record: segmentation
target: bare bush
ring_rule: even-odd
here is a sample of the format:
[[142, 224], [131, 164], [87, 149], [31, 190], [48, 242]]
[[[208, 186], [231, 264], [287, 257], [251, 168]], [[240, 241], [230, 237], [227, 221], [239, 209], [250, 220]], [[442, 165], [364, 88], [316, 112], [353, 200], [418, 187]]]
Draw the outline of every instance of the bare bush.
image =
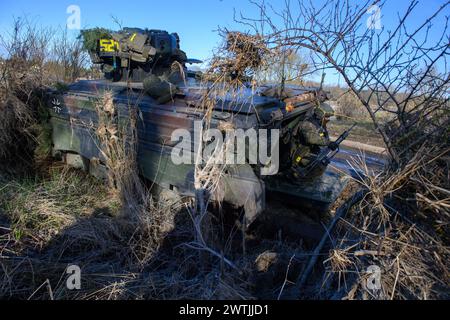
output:
[[87, 75], [87, 64], [89, 56], [83, 46], [83, 42], [79, 37], [71, 39], [68, 34], [67, 28], [57, 33], [58, 35], [54, 40], [52, 51], [52, 59], [48, 63], [48, 68], [49, 70], [51, 65], [54, 70], [48, 73], [54, 77], [56, 77], [55, 81], [64, 82], [73, 82], [78, 78]]
[[39, 107], [43, 96], [42, 87], [47, 84], [44, 70], [45, 62], [51, 37], [50, 31], [46, 29], [38, 29], [22, 20], [16, 20], [14, 25], [12, 34], [7, 38], [3, 36], [0, 39], [0, 44], [7, 53], [7, 57], [1, 60], [0, 71], [0, 110], [2, 114], [0, 121], [0, 129], [2, 133], [0, 137], [0, 157], [2, 163], [8, 165], [18, 163], [25, 165], [32, 160], [35, 143], [34, 138], [36, 134], [33, 129], [37, 122], [39, 114]]
[[[253, 2], [260, 11], [258, 17], [241, 17], [240, 22], [250, 27], [270, 45], [278, 48], [284, 46], [307, 50], [313, 58], [312, 68], [321, 71], [332, 69], [342, 77], [349, 90], [349, 98], [363, 106], [387, 146], [391, 161], [385, 172], [368, 181], [362, 176], [363, 187], [368, 193], [358, 209], [337, 235], [339, 241], [326, 263], [331, 273], [344, 274], [355, 283], [351, 290], [340, 290], [331, 297], [342, 298], [341, 292], [345, 291], [348, 298], [378, 298], [421, 299], [446, 297], [449, 284], [438, 275], [443, 272], [447, 275], [448, 267], [442, 261], [448, 261], [447, 238], [448, 217], [449, 171], [448, 158], [449, 98], [448, 93], [449, 73], [447, 69], [449, 48], [448, 19], [444, 13], [450, 4], [447, 0], [429, 16], [411, 26], [411, 15], [419, 2], [411, 1], [405, 12], [399, 15], [398, 23], [390, 30], [366, 28], [366, 11], [372, 5], [377, 5], [382, 9], [384, 4], [379, 1], [368, 1], [358, 5], [345, 1], [327, 1], [319, 6], [306, 2], [287, 3], [282, 9], [269, 6], [262, 2]], [[370, 264], [377, 264], [383, 269], [384, 287], [374, 295], [363, 283], [367, 276], [363, 274]], [[432, 40], [429, 36], [432, 28], [439, 35]], [[360, 276], [351, 276], [356, 268]]]
[[[333, 293], [327, 292], [321, 294], [329, 294], [335, 297], [350, 299], [447, 299], [450, 285], [447, 275], [449, 269], [448, 232], [449, 234], [448, 215], [449, 202], [448, 195], [448, 182], [445, 177], [449, 174], [443, 156], [449, 149], [442, 149], [437, 146], [422, 145], [422, 152], [408, 162], [404, 169], [393, 172], [389, 171], [366, 180], [365, 187], [368, 191], [362, 202], [349, 214], [340, 221], [341, 225], [337, 233], [339, 240], [335, 249], [345, 254], [348, 264], [343, 270], [336, 267], [334, 253], [326, 262], [325, 288], [332, 288]], [[367, 268], [372, 265], [377, 267], [381, 272], [380, 288], [371, 288], [367, 285], [370, 274]], [[361, 167], [367, 171], [363, 163], [356, 163]], [[346, 275], [337, 279], [336, 274]], [[338, 291], [331, 283], [337, 284]]]
[[[0, 36], [0, 45], [5, 54], [0, 60], [0, 110], [2, 114], [0, 121], [0, 129], [3, 133], [0, 137], [0, 156], [1, 162], [5, 167], [28, 167], [32, 164], [36, 146], [49, 145], [49, 129], [46, 123], [48, 116], [45, 106], [47, 102], [46, 90], [56, 82], [70, 82], [81, 76], [86, 74], [86, 56], [80, 40], [76, 39], [71, 40], [66, 31], [57, 32], [49, 28], [40, 27], [23, 18], [15, 20], [10, 33]], [[49, 153], [49, 148], [45, 148], [45, 154]]]
[[363, 120], [367, 119], [369, 115], [366, 110], [357, 97], [352, 91], [346, 90], [333, 90], [339, 92], [334, 92], [336, 105], [335, 114], [338, 119], [342, 119], [346, 120], [346, 119], [358, 121], [359, 120]]
[[[267, 43], [277, 47], [296, 47], [308, 50], [313, 58], [313, 68], [320, 70], [333, 69], [340, 74], [349, 88], [363, 104], [383, 139], [394, 162], [399, 164], [402, 156], [408, 154], [404, 159], [409, 159], [420, 143], [414, 137], [405, 144], [405, 137], [416, 132], [422, 132], [420, 140], [432, 134], [442, 133], [442, 128], [448, 124], [448, 90], [449, 74], [446, 69], [448, 56], [448, 28], [446, 23], [438, 23], [443, 27], [436, 31], [440, 35], [433, 40], [429, 39], [429, 31], [433, 23], [439, 19], [448, 20], [443, 14], [450, 4], [446, 1], [414, 28], [409, 26], [410, 16], [417, 5], [417, 1], [412, 1], [406, 10], [399, 18], [398, 24], [391, 30], [378, 30], [367, 28], [365, 15], [369, 6], [376, 4], [382, 9], [384, 5], [379, 1], [368, 1], [359, 6], [346, 1], [327, 1], [321, 6], [299, 2], [286, 4], [286, 8], [278, 10], [263, 3], [254, 3], [261, 10], [258, 18], [241, 17], [240, 21], [244, 24], [252, 27], [258, 35], [265, 36]], [[396, 115], [388, 126], [381, 125], [377, 116], [378, 111], [384, 111]], [[428, 119], [441, 119], [438, 126]], [[376, 109], [372, 108], [372, 101], [376, 101]], [[369, 90], [370, 94], [365, 96], [363, 90]]]
[[303, 84], [305, 76], [310, 71], [309, 62], [306, 56], [302, 55], [294, 50], [285, 48], [286, 49], [278, 50], [281, 52], [274, 53], [269, 57], [267, 59], [266, 67], [259, 70], [255, 77], [260, 83], [286, 83]]

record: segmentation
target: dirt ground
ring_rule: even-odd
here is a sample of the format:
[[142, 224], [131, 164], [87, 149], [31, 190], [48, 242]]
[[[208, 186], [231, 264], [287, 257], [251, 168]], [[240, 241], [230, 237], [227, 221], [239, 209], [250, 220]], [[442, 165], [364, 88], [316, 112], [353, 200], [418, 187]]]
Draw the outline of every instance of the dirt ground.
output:
[[[376, 130], [372, 122], [368, 121], [359, 121], [348, 137], [346, 141], [352, 141], [359, 142], [365, 144], [383, 148], [386, 147], [380, 135]], [[347, 120], [332, 120], [327, 124], [327, 128], [329, 131], [331, 137], [337, 137], [350, 127], [354, 123]]]

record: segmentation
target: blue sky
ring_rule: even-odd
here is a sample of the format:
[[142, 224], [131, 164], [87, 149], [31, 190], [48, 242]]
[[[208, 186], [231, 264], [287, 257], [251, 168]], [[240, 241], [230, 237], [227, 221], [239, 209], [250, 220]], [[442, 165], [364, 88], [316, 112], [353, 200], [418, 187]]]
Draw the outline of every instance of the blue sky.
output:
[[13, 17], [27, 16], [29, 20], [48, 26], [64, 26], [69, 15], [65, 12], [68, 6], [74, 4], [79, 6], [81, 11], [81, 27], [86, 28], [99, 26], [117, 29], [117, 25], [113, 21], [112, 16], [116, 17], [123, 22], [123, 26], [136, 27], [145, 27], [166, 30], [170, 32], [176, 32], [180, 35], [182, 48], [187, 52], [189, 57], [205, 59], [220, 39], [214, 31], [219, 25], [233, 29], [237, 28], [233, 21], [233, 8], [249, 12], [253, 8], [246, 0], [193, 0], [189, 1], [173, 0], [168, 1], [160, 0], [131, 0], [127, 1], [121, 0], [93, 0], [47, 1], [1, 0], [0, 5], [0, 29], [2, 33], [10, 28]]
[[[128, 0], [73, 0], [53, 1], [43, 0], [39, 1], [11, 0], [0, 0], [0, 31], [3, 36], [10, 30], [13, 18], [26, 16], [29, 20], [39, 25], [57, 27], [64, 27], [69, 16], [66, 12], [67, 7], [74, 4], [79, 6], [81, 11], [81, 28], [87, 28], [99, 26], [117, 29], [117, 25], [113, 21], [112, 16], [116, 17], [126, 26], [162, 29], [172, 32], [176, 32], [180, 35], [182, 48], [192, 58], [205, 59], [210, 56], [211, 50], [219, 43], [219, 38], [216, 32], [218, 26], [226, 27], [230, 29], [243, 29], [233, 21], [233, 11], [240, 12], [246, 15], [256, 17], [257, 13], [254, 6], [248, 0], [158, 0]], [[388, 0], [382, 11], [382, 24], [389, 29], [397, 19], [397, 12], [403, 12], [409, 3], [409, 0]], [[423, 17], [428, 15], [447, 0], [420, 0], [419, 5], [411, 19], [418, 22], [423, 21]], [[285, 0], [265, 0], [276, 8], [284, 5]], [[323, 0], [311, 0], [320, 4]], [[77, 31], [70, 31], [74, 36]], [[450, 11], [445, 14], [450, 15]]]

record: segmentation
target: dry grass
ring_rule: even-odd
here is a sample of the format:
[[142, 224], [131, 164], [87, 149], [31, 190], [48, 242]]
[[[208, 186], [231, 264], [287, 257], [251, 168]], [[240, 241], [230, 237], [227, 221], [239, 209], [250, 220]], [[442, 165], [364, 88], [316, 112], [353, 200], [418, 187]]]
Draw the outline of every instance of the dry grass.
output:
[[[79, 172], [52, 165], [35, 177], [29, 178], [0, 177], [0, 298], [46, 299], [249, 299], [256, 296], [268, 298], [281, 297], [286, 287], [298, 277], [306, 259], [302, 241], [286, 242], [278, 235], [272, 239], [261, 240], [256, 232], [253, 236], [258, 244], [247, 247], [235, 226], [225, 226], [221, 210], [212, 210], [211, 195], [220, 200], [220, 182], [226, 168], [213, 157], [204, 159], [199, 153], [195, 170], [196, 199], [189, 204], [177, 203], [167, 206], [154, 201], [138, 176], [136, 161], [136, 140], [134, 106], [129, 107], [130, 121], [119, 125], [120, 110], [115, 107], [112, 94], [107, 92], [96, 105], [100, 123], [92, 130], [98, 141], [109, 176], [108, 187]], [[449, 198], [448, 136], [438, 135], [406, 157], [406, 164], [363, 180], [363, 187], [368, 191], [364, 200], [339, 221], [338, 228], [329, 236], [334, 244], [324, 262], [325, 272], [304, 294], [307, 298], [388, 299], [425, 299], [448, 298], [449, 286], [448, 218]], [[29, 150], [33, 150], [36, 133], [31, 131], [37, 119], [38, 109], [29, 99], [36, 88], [36, 77], [40, 77], [39, 60], [27, 59], [2, 61], [0, 109], [5, 116], [0, 119], [0, 157], [16, 160], [24, 151], [23, 146], [15, 149], [21, 139], [30, 142]], [[205, 113], [203, 128], [208, 130], [214, 103], [226, 94], [239, 100], [245, 80], [265, 65], [266, 58], [271, 55], [261, 38], [238, 33], [229, 33], [223, 47], [211, 64], [210, 72], [206, 74], [199, 106]], [[82, 271], [82, 290], [68, 291], [65, 282], [67, 265], [78, 264]], [[380, 291], [373, 292], [365, 285], [368, 278], [367, 269], [370, 265], [378, 265], [382, 272]], [[258, 270], [258, 265], [267, 251], [276, 256]], [[221, 157], [230, 146], [225, 144], [215, 155]], [[232, 123], [222, 123], [221, 130], [233, 129]]]
[[[216, 257], [199, 254], [182, 244], [193, 241], [193, 228], [186, 211], [171, 207], [162, 207], [152, 201], [148, 201], [145, 214], [136, 219], [130, 219], [130, 215], [121, 214], [124, 209], [121, 203], [110, 200], [116, 197], [108, 187], [80, 172], [59, 167], [53, 169], [53, 175], [42, 180], [28, 182], [27, 190], [24, 190], [26, 183], [19, 181], [2, 184], [0, 226], [0, 298], [41, 299], [212, 299], [216, 298], [231, 299], [242, 299], [251, 297], [245, 279], [235, 272], [227, 272], [228, 268]], [[66, 267], [73, 264], [79, 265], [82, 271], [81, 290], [70, 291], [66, 287]]]
[[25, 62], [19, 59], [13, 59], [8, 61], [1, 61], [0, 72], [0, 111], [2, 115], [0, 118], [0, 130], [2, 133], [0, 136], [0, 161], [4, 170], [15, 163], [19, 163], [25, 166], [28, 162], [32, 162], [36, 142], [37, 130], [36, 126], [39, 115], [40, 100], [44, 94], [40, 90], [40, 81], [41, 73], [35, 67], [35, 62]]
[[[24, 181], [7, 181], [1, 188], [5, 195], [0, 202], [3, 212], [0, 239], [1, 264], [0, 273], [1, 286], [0, 296], [4, 298], [61, 299], [178, 299], [182, 298], [201, 299], [242, 299], [251, 297], [245, 278], [236, 270], [229, 272], [229, 266], [223, 256], [210, 248], [212, 237], [200, 242], [198, 237], [207, 225], [202, 224], [202, 231], [197, 232], [195, 220], [188, 217], [191, 207], [178, 203], [166, 206], [153, 201], [147, 188], [142, 184], [136, 169], [135, 126], [133, 122], [119, 125], [119, 111], [114, 104], [111, 94], [107, 92], [99, 101], [97, 106], [100, 122], [95, 131], [109, 175], [109, 184], [105, 186], [79, 172], [58, 168], [42, 180], [31, 181], [26, 192]], [[82, 271], [82, 290], [72, 292], [66, 288], [66, 267], [72, 264], [79, 265]], [[199, 251], [191, 249], [198, 243], [206, 245]], [[214, 218], [208, 212], [208, 219]]]
[[[369, 176], [363, 180], [363, 186], [368, 192], [363, 200], [353, 211], [340, 221], [340, 226], [335, 235], [338, 240], [330, 253], [330, 258], [324, 261], [327, 272], [324, 287], [332, 291], [331, 296], [349, 299], [447, 299], [450, 285], [448, 278], [450, 268], [448, 264], [450, 251], [448, 247], [449, 221], [448, 207], [449, 203], [448, 166], [448, 154], [450, 150], [446, 144], [427, 144], [423, 145], [402, 169], [388, 170], [376, 176]], [[371, 264], [381, 269], [381, 287], [377, 290], [369, 290], [366, 284], [370, 274], [366, 272]], [[360, 168], [368, 170], [364, 165], [360, 163]], [[341, 278], [342, 273], [346, 274], [346, 280]], [[345, 257], [337, 252], [345, 252]]]
[[269, 49], [263, 37], [256, 35], [252, 35], [239, 32], [231, 32], [227, 30], [221, 30], [222, 36], [225, 39], [222, 45], [211, 60], [207, 76], [208, 80], [213, 79], [229, 83], [233, 83], [239, 86], [245, 82], [251, 80], [253, 76], [260, 70], [268, 67], [268, 57], [272, 56], [273, 52]]
[[135, 203], [141, 201], [145, 202], [148, 196], [145, 192], [138, 174], [136, 158], [137, 157], [136, 130], [136, 107], [130, 106], [127, 111], [127, 117], [125, 122], [119, 124], [120, 120], [123, 116], [121, 112], [114, 103], [112, 92], [106, 91], [99, 99], [96, 104], [96, 110], [98, 117], [98, 124], [93, 129], [98, 142], [102, 160], [106, 166], [108, 174], [108, 180], [110, 189], [115, 191], [120, 199], [124, 206], [133, 206], [133, 210], [137, 212], [139, 209], [134, 207]]
[[[85, 55], [81, 53], [78, 41], [72, 42], [68, 40], [67, 32], [62, 34], [53, 30], [35, 25], [25, 18], [17, 18], [8, 34], [0, 35], [0, 50], [6, 54], [0, 58], [0, 131], [0, 169], [4, 172], [10, 171], [16, 174], [20, 171], [28, 171], [33, 167], [35, 151], [39, 153], [37, 158], [41, 159], [47, 157], [50, 152], [50, 130], [46, 123], [48, 119], [48, 112], [44, 106], [47, 102], [47, 95], [46, 91], [53, 84], [66, 80], [72, 80], [81, 75]], [[69, 72], [71, 77], [63, 77]], [[55, 39], [55, 35], [62, 36]]]

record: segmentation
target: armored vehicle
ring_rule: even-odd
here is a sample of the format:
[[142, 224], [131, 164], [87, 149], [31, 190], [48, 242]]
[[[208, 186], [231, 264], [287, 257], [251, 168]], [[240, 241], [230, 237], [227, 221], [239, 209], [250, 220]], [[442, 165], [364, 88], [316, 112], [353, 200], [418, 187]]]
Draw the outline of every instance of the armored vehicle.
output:
[[[99, 122], [95, 106], [104, 91], [111, 92], [119, 121], [127, 118], [130, 106], [138, 110], [137, 133], [137, 157], [140, 174], [164, 190], [171, 190], [182, 196], [194, 196], [194, 163], [174, 163], [172, 155], [179, 142], [172, 139], [174, 130], [183, 129], [195, 136], [196, 125], [204, 119], [205, 113], [198, 105], [210, 85], [199, 81], [199, 74], [188, 70], [185, 64], [196, 61], [187, 59], [185, 53], [179, 49], [179, 36], [164, 31], [127, 28], [106, 38], [99, 38], [90, 54], [94, 62], [101, 64], [106, 80], [83, 80], [73, 83], [63, 92], [54, 92], [50, 105], [53, 146], [55, 154], [60, 154], [69, 164], [89, 170], [95, 175], [105, 170], [98, 142], [91, 129]], [[218, 98], [209, 116], [211, 128], [221, 128], [225, 122], [241, 130], [279, 129], [279, 169], [267, 175], [261, 175], [261, 163], [248, 163], [228, 165], [221, 178], [222, 200], [245, 210], [246, 223], [250, 224], [265, 207], [267, 193], [281, 193], [316, 208], [325, 208], [335, 201], [347, 181], [343, 176], [327, 167], [331, 157], [338, 149], [339, 141], [330, 143], [325, 123], [332, 111], [326, 104], [326, 93], [318, 88], [285, 86], [280, 96], [277, 85], [268, 85], [255, 88], [249, 85], [240, 91], [239, 99], [226, 94]], [[195, 155], [192, 149], [192, 160]]]

